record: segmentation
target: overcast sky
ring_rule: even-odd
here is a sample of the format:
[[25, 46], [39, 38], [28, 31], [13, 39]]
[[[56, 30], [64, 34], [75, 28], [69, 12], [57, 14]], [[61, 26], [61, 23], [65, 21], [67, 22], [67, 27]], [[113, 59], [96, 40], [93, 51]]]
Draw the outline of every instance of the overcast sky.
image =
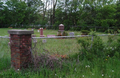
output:
[[8, 0], [0, 0], [3, 1], [4, 3]]

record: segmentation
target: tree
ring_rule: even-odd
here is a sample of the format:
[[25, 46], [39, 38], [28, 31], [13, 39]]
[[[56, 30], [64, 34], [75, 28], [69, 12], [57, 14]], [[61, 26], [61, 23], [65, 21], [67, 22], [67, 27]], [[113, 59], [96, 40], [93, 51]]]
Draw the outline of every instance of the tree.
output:
[[[25, 18], [26, 8], [27, 7], [26, 3], [22, 1], [19, 1], [19, 0], [16, 1], [16, 0], [10, 0], [5, 3], [7, 4], [7, 9], [8, 11], [6, 13], [9, 13], [9, 14], [7, 14], [7, 17], [6, 18], [10, 19], [10, 18], [13, 18], [11, 19], [11, 23], [8, 24], [16, 24], [17, 25], [23, 24], [25, 21], [24, 21], [24, 18]], [[11, 17], [12, 16], [12, 17]], [[10, 18], [9, 18], [10, 17]]]
[[36, 20], [40, 19], [36, 16], [40, 16], [37, 14], [41, 13], [41, 10], [39, 9], [41, 9], [43, 4], [41, 0], [27, 0], [26, 3], [28, 7], [27, 8], [27, 13], [26, 14], [28, 18], [27, 20], [29, 21], [28, 24], [29, 24], [35, 23], [35, 19]]
[[116, 14], [116, 12], [115, 5], [113, 4], [111, 5], [105, 5], [103, 8], [99, 9], [97, 14], [96, 17], [95, 21], [97, 25], [98, 24], [99, 26], [106, 27], [111, 27], [115, 26], [116, 22], [116, 20], [114, 18]]
[[115, 19], [117, 20], [116, 25], [119, 29], [120, 23], [120, 0], [117, 2], [116, 9], [116, 14]]
[[1, 26], [3, 26], [5, 17], [4, 13], [4, 9], [3, 2], [0, 1], [0, 22]]

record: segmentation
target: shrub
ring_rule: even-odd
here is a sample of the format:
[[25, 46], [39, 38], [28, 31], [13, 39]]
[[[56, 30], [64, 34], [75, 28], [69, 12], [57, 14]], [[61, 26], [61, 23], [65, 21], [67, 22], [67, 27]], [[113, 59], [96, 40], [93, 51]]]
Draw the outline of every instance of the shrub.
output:
[[57, 36], [62, 36], [62, 34], [59, 30]]
[[64, 31], [63, 33], [60, 31], [59, 30], [57, 36], [68, 36], [68, 33]]
[[90, 37], [83, 37], [78, 39], [78, 43], [79, 43], [81, 47], [80, 52], [70, 57], [77, 58], [78, 58], [79, 55], [79, 60], [88, 59], [86, 60], [92, 61], [98, 58], [104, 59], [105, 58], [104, 47], [105, 47], [103, 43], [101, 38], [97, 36], [94, 36], [94, 38], [92, 42]]
[[99, 36], [94, 36], [93, 43], [92, 41], [91, 47], [91, 51], [90, 52], [94, 55], [95, 55], [96, 58], [104, 58], [105, 57], [104, 48], [105, 46], [102, 40]]
[[35, 58], [34, 56], [34, 67], [37, 68], [44, 67], [42, 68], [47, 67], [49, 67], [47, 68], [53, 69], [57, 67], [61, 67], [62, 65], [62, 60], [58, 58], [47, 53], [43, 54], [45, 53], [41, 53], [38, 57], [38, 54]]
[[83, 36], [84, 35], [88, 35], [89, 31], [87, 30], [81, 30]]
[[68, 36], [68, 33], [64, 31], [62, 35], [63, 36]]
[[91, 33], [90, 31], [89, 35], [96, 36], [97, 36], [96, 33], [96, 31], [93, 31], [91, 28]]
[[[120, 38], [118, 38], [115, 36], [109, 36], [108, 39], [108, 44], [105, 48], [106, 54], [106, 56], [110, 55], [108, 56], [113, 57], [120, 58]], [[117, 40], [116, 41], [116, 39], [117, 39]]]
[[37, 45], [39, 42], [39, 46], [41, 46], [42, 48], [43, 44], [41, 39], [37, 44], [36, 42], [33, 46], [32, 51], [32, 55], [33, 67], [35, 70], [39, 68], [49, 68], [50, 69], [61, 68], [62, 64], [62, 59], [60, 57], [56, 57], [56, 56], [50, 54], [50, 53], [47, 49], [43, 49], [44, 51], [45, 52], [41, 51], [41, 49], [37, 47]]

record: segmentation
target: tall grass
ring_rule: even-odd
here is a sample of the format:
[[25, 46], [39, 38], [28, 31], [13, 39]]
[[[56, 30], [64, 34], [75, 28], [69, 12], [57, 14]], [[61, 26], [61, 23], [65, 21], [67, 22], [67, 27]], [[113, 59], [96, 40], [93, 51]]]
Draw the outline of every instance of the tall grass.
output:
[[[72, 57], [75, 53], [79, 53], [81, 48], [81, 45], [77, 43], [77, 39], [47, 39], [47, 41], [46, 43], [42, 43], [42, 40], [37, 40], [38, 42], [35, 47], [33, 51], [33, 52], [35, 51], [39, 54], [42, 54], [42, 52], [46, 52], [44, 53], [51, 55], [49, 56], [56, 54], [65, 55], [69, 55], [69, 57], [65, 59], [57, 58], [62, 61], [62, 65], [60, 68], [57, 64], [56, 67], [53, 69], [52, 69], [47, 66], [43, 66], [43, 64], [39, 65], [40, 66], [36, 68], [32, 67], [31, 67], [27, 69], [23, 69], [19, 71], [15, 71], [12, 67], [11, 69], [11, 63], [10, 48], [8, 45], [9, 39], [4, 39], [0, 38], [0, 78], [119, 78], [120, 76], [119, 71], [120, 73], [120, 59], [118, 59], [118, 57], [105, 56], [105, 58], [104, 59], [92, 57], [95, 58], [95, 59], [91, 61], [86, 58], [85, 58], [82, 60], [80, 60], [78, 56], [77, 58]], [[7, 32], [8, 29], [1, 29], [1, 31], [0, 32], [4, 32], [5, 31], [7, 33], [2, 33], [2, 35], [0, 34], [0, 36], [8, 35]], [[56, 31], [50, 30], [45, 30], [47, 33], [52, 34], [56, 34]], [[108, 40], [108, 37], [101, 37], [104, 43], [106, 44]], [[35, 34], [39, 34], [36, 29]], [[35, 43], [33, 43], [32, 47], [34, 47]], [[117, 41], [116, 39], [115, 37], [115, 41]], [[39, 56], [41, 55], [37, 55]], [[52, 33], [49, 33], [50, 32]]]
[[[35, 49], [36, 49], [40, 52], [49, 52], [51, 54], [57, 54], [66, 55], [73, 54], [79, 52], [79, 46], [80, 48], [79, 44], [78, 44], [76, 39], [36, 39], [37, 41], [37, 43], [33, 43], [33, 47], [36, 46]], [[44, 42], [43, 44], [42, 40], [46, 40], [45, 44]]]
[[11, 68], [3, 71], [1, 72], [0, 73], [0, 77], [7, 78], [21, 78], [25, 77], [26, 78], [26, 77], [31, 78], [35, 78], [33, 77], [37, 78], [41, 77], [42, 78], [119, 78], [120, 76], [119, 71], [120, 69], [119, 64], [120, 66], [120, 61], [118, 59], [114, 59], [113, 61], [113, 57], [112, 59], [107, 60], [109, 61], [104, 62], [101, 60], [99, 61], [97, 60], [91, 63], [91, 62], [84, 60], [79, 63], [78, 63], [74, 61], [68, 61], [65, 63], [63, 63], [63, 68], [59, 69], [60, 68], [57, 68], [53, 70], [49, 69], [45, 67], [46, 68], [42, 68], [42, 67], [37, 70], [39, 71], [30, 70], [32, 69], [26, 70], [24, 70], [16, 72], [12, 69]]
[[8, 69], [10, 66], [10, 47], [8, 45], [8, 41], [10, 40], [6, 39], [1, 39], [0, 37], [0, 71], [3, 70]]

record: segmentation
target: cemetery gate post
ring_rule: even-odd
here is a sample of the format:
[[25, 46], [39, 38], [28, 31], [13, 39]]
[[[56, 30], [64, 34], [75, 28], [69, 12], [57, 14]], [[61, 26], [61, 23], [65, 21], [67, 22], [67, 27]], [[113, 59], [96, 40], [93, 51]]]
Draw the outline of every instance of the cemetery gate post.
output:
[[35, 31], [27, 30], [9, 30], [8, 32], [10, 35], [10, 41], [11, 55], [11, 66], [17, 70], [23, 68], [27, 68], [31, 62], [32, 61], [31, 52], [31, 47], [32, 43], [31, 34], [35, 33], [33, 32]]

